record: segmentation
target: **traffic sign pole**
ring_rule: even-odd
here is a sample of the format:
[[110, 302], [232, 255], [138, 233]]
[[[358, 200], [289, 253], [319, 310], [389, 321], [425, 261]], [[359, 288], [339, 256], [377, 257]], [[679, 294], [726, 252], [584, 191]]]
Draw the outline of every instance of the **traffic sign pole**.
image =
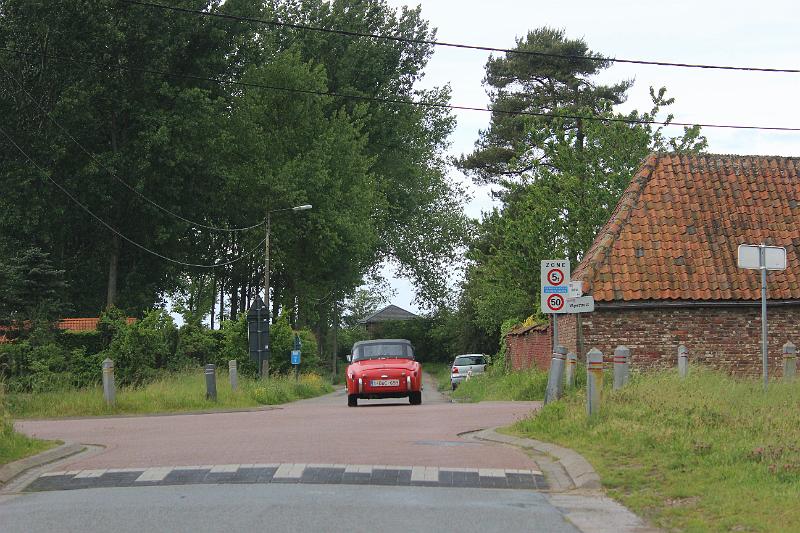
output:
[[761, 306], [762, 346], [762, 359], [763, 387], [766, 392], [768, 385], [768, 351], [767, 328], [767, 306], [766, 275], [767, 268], [766, 261], [766, 253], [765, 244], [760, 245], [760, 259], [761, 283], [762, 285], [761, 290], [762, 302]]

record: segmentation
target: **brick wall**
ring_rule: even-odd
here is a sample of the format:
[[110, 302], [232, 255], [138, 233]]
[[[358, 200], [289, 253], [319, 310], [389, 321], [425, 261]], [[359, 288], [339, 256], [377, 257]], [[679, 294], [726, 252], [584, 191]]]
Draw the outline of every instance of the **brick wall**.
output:
[[[605, 309], [582, 315], [584, 344], [585, 352], [594, 347], [601, 350], [609, 361], [616, 346], [622, 344], [630, 347], [633, 366], [642, 368], [673, 367], [677, 366], [677, 347], [682, 343], [687, 346], [691, 363], [700, 363], [739, 375], [761, 375], [761, 333], [760, 306], [742, 307], [698, 307], [613, 310]], [[782, 345], [788, 340], [800, 346], [800, 306], [773, 306], [768, 309], [768, 346], [770, 375], [778, 376], [782, 374]], [[576, 337], [574, 318], [568, 327], [559, 327], [560, 337], [568, 342]]]
[[510, 359], [511, 369], [520, 370], [536, 367], [544, 370], [549, 369], [550, 361], [552, 357], [552, 342], [549, 324], [535, 326], [523, 327], [511, 331], [506, 337], [507, 355]]

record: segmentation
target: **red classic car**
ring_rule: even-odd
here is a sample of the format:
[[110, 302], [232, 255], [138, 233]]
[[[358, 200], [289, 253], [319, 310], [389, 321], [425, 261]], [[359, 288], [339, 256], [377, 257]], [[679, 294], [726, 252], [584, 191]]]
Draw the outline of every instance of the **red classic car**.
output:
[[348, 406], [356, 407], [359, 399], [396, 398], [408, 397], [411, 405], [420, 405], [422, 400], [422, 385], [421, 366], [414, 358], [414, 353], [410, 341], [402, 339], [379, 339], [354, 343], [352, 353], [347, 357], [350, 364], [346, 371]]

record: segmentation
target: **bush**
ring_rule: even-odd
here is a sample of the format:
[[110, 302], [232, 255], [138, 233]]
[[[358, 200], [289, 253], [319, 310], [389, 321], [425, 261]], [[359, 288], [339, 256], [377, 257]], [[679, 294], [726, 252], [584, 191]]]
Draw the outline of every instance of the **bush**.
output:
[[220, 347], [210, 330], [198, 324], [187, 324], [180, 328], [178, 335], [179, 338], [176, 353], [176, 362], [187, 364], [197, 364], [204, 365], [210, 363], [218, 364]]
[[58, 343], [71, 353], [74, 350], [82, 350], [91, 355], [100, 353], [107, 345], [103, 345], [103, 338], [100, 331], [72, 331], [68, 330], [60, 332], [58, 339]]
[[115, 362], [115, 378], [120, 385], [141, 384], [155, 377], [157, 368], [164, 368], [168, 366], [179, 366], [180, 361], [175, 358], [177, 339], [177, 331], [171, 316], [163, 310], [153, 310], [141, 320], [129, 325], [118, 326], [109, 346], [101, 355], [101, 359], [110, 358]]
[[246, 315], [242, 313], [237, 320], [233, 321], [227, 320], [222, 322], [221, 327], [221, 333], [222, 339], [220, 345], [220, 349], [217, 355], [216, 364], [218, 368], [227, 368], [228, 361], [233, 360], [237, 360], [237, 368], [239, 373], [250, 376], [254, 376], [257, 371], [255, 362], [250, 359], [249, 352]]

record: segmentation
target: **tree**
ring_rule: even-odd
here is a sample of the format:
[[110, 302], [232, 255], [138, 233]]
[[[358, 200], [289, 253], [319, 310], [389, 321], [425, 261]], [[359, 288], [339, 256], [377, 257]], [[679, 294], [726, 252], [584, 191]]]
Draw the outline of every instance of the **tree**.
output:
[[[610, 63], [590, 50], [583, 40], [566, 39], [564, 31], [542, 28], [530, 32], [524, 40], [519, 40], [515, 50], [545, 54], [529, 55], [511, 53], [488, 60], [486, 79], [494, 111], [489, 129], [481, 133], [474, 152], [460, 158], [457, 164], [478, 183], [498, 185], [503, 206], [483, 219], [478, 236], [468, 251], [470, 262], [464, 290], [475, 311], [476, 320], [488, 332], [497, 332], [502, 321], [512, 316], [525, 317], [538, 311], [540, 259], [566, 257], [576, 265], [608, 218], [636, 169], [649, 152], [669, 147], [675, 150], [698, 151], [707, 146], [697, 127], [685, 128], [682, 136], [668, 139], [660, 126], [655, 129], [650, 123], [675, 100], [665, 98], [666, 89], [651, 92], [654, 107], [648, 112], [615, 113], [614, 106], [623, 102], [632, 82], [623, 81], [613, 85], [597, 84], [593, 77]], [[669, 114], [662, 124], [667, 125], [673, 118]]]

